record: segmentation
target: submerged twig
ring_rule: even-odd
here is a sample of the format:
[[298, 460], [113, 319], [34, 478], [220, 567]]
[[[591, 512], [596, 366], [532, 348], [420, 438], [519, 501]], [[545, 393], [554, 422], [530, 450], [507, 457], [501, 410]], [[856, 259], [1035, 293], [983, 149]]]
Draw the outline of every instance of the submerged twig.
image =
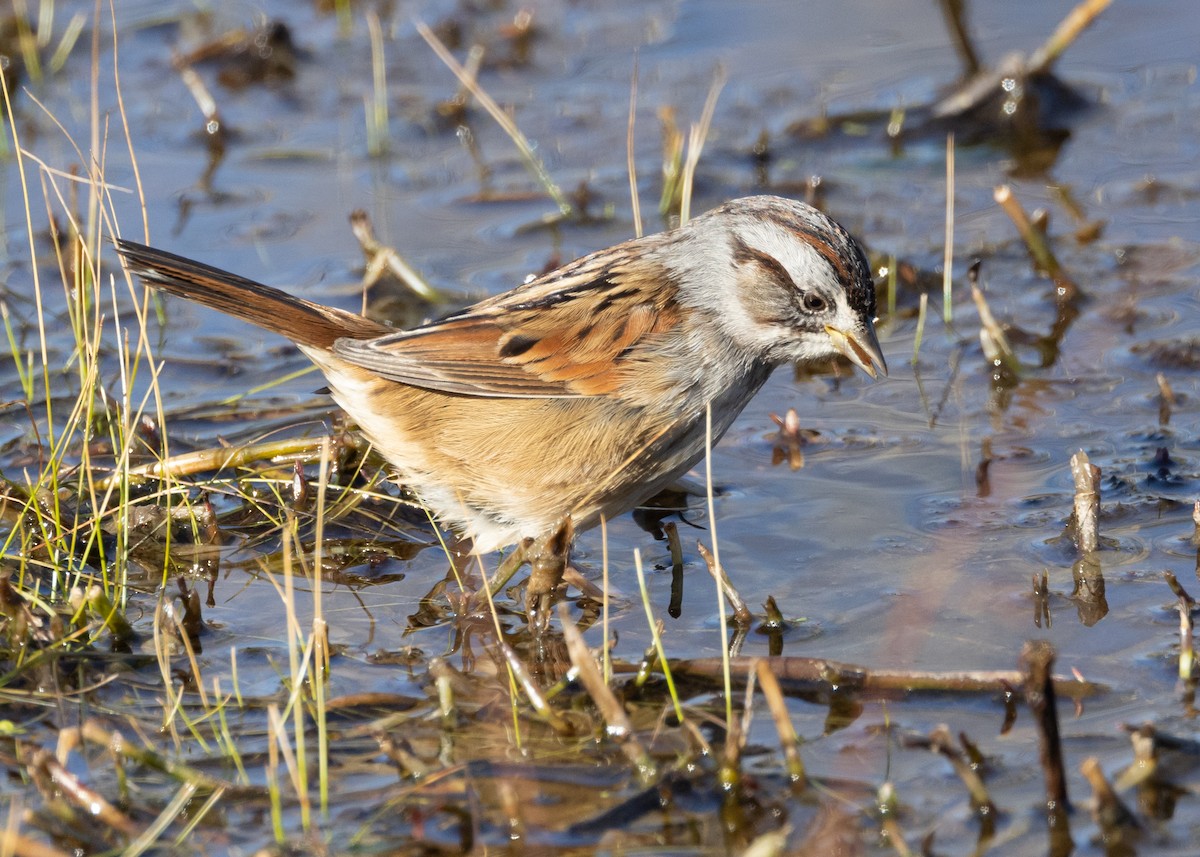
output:
[[[1018, 670], [946, 671], [942, 672], [913, 670], [875, 670], [867, 667], [819, 658], [780, 656], [765, 659], [773, 674], [789, 692], [827, 690], [835, 687], [846, 692], [880, 696], [896, 693], [930, 692], [939, 693], [996, 693], [1007, 694], [1025, 687], [1027, 674]], [[721, 675], [721, 660], [715, 657], [672, 661], [671, 666], [676, 674], [700, 678], [715, 678]], [[1105, 686], [1075, 678], [1053, 677], [1054, 688], [1066, 698], [1083, 699], [1105, 691]], [[752, 662], [747, 657], [735, 657], [729, 662], [735, 675], [743, 675]]]

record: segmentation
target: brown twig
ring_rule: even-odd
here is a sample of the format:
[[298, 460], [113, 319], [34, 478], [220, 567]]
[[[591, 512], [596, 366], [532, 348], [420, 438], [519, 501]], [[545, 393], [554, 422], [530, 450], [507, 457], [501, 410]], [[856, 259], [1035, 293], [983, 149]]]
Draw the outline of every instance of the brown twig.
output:
[[1055, 653], [1052, 645], [1045, 641], [1030, 641], [1023, 646], [1020, 661], [1025, 674], [1024, 685], [1025, 700], [1033, 715], [1039, 734], [1040, 759], [1045, 781], [1047, 819], [1052, 831], [1068, 832], [1068, 815], [1070, 808], [1056, 705], [1056, 686], [1051, 674]]
[[807, 788], [808, 783], [804, 764], [799, 752], [800, 740], [792, 723], [779, 683], [771, 670], [769, 660], [760, 659], [755, 662], [755, 669], [760, 687], [773, 717], [793, 788], [799, 791]]
[[[868, 696], [918, 692], [947, 693], [992, 693], [1007, 694], [1026, 686], [1027, 674], [1019, 670], [967, 671], [939, 672], [912, 670], [876, 670], [856, 665], [818, 658], [779, 656], [765, 659], [771, 671], [787, 692], [839, 689], [846, 692]], [[719, 678], [723, 672], [720, 658], [699, 658], [688, 660], [672, 660], [671, 667], [676, 674], [700, 678]], [[1083, 699], [1106, 691], [1104, 686], [1075, 678], [1053, 677], [1054, 688], [1066, 698]], [[731, 667], [735, 676], [744, 674], [750, 663], [749, 657], [731, 658]]]

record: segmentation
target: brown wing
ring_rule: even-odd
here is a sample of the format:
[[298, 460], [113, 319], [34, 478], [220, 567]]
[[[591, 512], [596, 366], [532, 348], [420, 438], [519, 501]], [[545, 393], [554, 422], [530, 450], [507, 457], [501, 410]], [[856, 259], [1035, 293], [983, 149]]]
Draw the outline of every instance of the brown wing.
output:
[[333, 350], [339, 357], [394, 381], [443, 392], [486, 397], [578, 397], [619, 393], [629, 359], [641, 344], [677, 325], [680, 317], [674, 289], [661, 271], [649, 271], [643, 263], [634, 271], [611, 264], [612, 259], [628, 259], [628, 255], [608, 249], [515, 290], [487, 300], [446, 319], [415, 329], [368, 340], [338, 339]]

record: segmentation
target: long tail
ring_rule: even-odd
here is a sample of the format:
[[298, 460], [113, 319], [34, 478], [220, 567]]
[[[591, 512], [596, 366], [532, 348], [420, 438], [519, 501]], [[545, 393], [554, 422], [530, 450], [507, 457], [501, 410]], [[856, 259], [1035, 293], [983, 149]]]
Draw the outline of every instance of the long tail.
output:
[[141, 277], [147, 285], [188, 299], [280, 334], [301, 345], [329, 350], [337, 338], [367, 339], [390, 333], [393, 329], [356, 314], [304, 300], [256, 282], [204, 264], [138, 243], [117, 239], [116, 248], [127, 270]]

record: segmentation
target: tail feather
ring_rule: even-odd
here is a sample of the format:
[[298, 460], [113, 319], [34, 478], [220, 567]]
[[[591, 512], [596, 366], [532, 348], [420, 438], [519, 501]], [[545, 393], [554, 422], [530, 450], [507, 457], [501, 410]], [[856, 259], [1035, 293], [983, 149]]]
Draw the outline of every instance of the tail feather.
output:
[[139, 275], [148, 286], [180, 296], [285, 336], [298, 344], [329, 350], [338, 338], [368, 339], [390, 333], [393, 329], [356, 314], [301, 299], [279, 290], [202, 263], [131, 241], [119, 239], [114, 244], [128, 272]]

